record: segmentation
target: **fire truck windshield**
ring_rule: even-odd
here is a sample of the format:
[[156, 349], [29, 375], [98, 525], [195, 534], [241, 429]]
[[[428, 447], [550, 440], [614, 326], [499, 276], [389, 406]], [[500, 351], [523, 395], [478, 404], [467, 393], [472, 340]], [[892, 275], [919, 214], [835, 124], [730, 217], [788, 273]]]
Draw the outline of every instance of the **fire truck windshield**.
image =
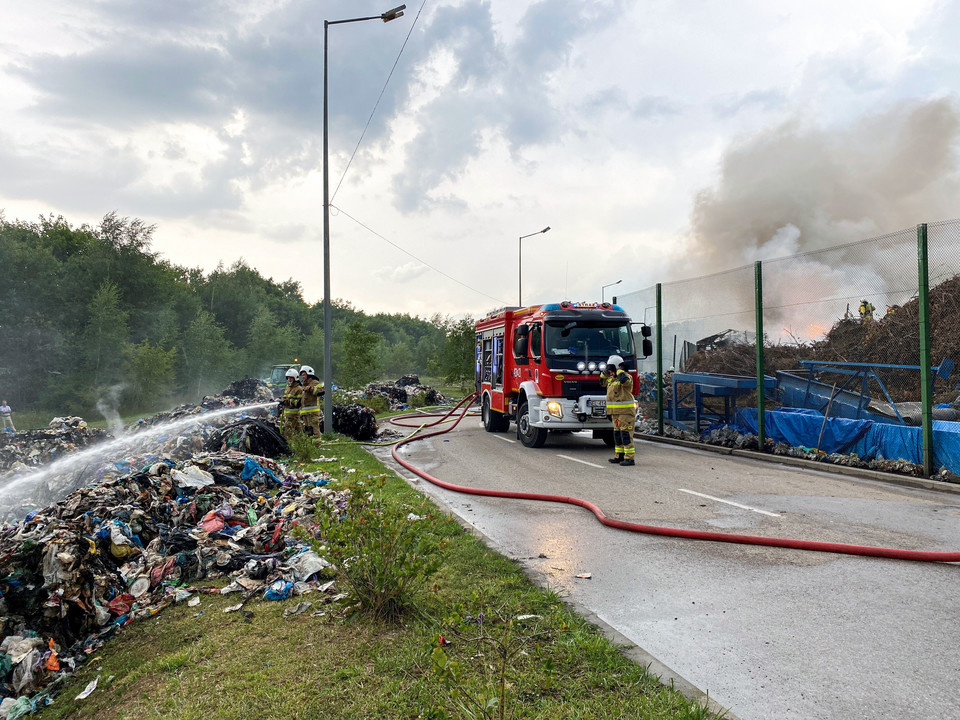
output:
[[547, 355], [555, 357], [574, 357], [606, 360], [609, 355], [617, 354], [626, 358], [634, 355], [632, 335], [628, 324], [614, 325], [607, 325], [584, 323], [547, 323], [546, 325], [544, 346]]

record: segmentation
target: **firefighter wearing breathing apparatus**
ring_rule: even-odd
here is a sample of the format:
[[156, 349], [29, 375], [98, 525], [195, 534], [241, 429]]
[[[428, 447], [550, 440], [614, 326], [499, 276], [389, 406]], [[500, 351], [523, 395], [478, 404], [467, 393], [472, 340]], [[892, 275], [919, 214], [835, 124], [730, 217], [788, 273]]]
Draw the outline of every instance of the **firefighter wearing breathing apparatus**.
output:
[[606, 413], [612, 420], [616, 455], [608, 461], [626, 466], [635, 466], [635, 451], [633, 436], [636, 414], [636, 405], [633, 393], [633, 380], [624, 367], [624, 359], [618, 355], [613, 355], [608, 359], [606, 367], [601, 375], [601, 384], [606, 387]]
[[280, 401], [280, 405], [282, 409], [283, 435], [289, 442], [295, 434], [301, 432], [300, 411], [301, 399], [303, 388], [299, 381], [299, 373], [293, 368], [289, 368], [285, 373], [287, 384], [283, 395]]
[[300, 370], [300, 376], [303, 387], [299, 414], [301, 425], [306, 434], [319, 438], [321, 433], [319, 422], [321, 409], [319, 402], [324, 394], [324, 388], [318, 377], [316, 376], [312, 367], [308, 365], [303, 365]]

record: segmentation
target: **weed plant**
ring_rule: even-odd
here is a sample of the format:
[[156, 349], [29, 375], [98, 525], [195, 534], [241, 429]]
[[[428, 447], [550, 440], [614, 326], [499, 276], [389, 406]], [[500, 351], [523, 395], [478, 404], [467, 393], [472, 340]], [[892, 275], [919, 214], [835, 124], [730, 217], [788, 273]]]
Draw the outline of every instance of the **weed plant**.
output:
[[318, 552], [323, 552], [338, 569], [338, 577], [344, 581], [352, 598], [361, 610], [380, 620], [394, 621], [416, 606], [418, 591], [441, 566], [443, 541], [426, 517], [410, 512], [406, 517], [385, 501], [383, 490], [386, 475], [373, 479], [372, 485], [357, 483], [347, 486], [351, 493], [349, 502], [342, 515], [332, 513], [322, 503], [318, 505], [321, 540], [311, 538], [310, 542]]

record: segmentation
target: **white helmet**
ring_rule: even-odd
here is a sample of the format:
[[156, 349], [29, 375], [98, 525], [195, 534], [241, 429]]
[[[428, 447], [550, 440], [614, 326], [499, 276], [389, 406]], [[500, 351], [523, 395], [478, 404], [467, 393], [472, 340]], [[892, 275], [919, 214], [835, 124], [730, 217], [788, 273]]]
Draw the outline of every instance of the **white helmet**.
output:
[[607, 361], [607, 367], [614, 367], [618, 368], [624, 363], [624, 359], [618, 355], [611, 355]]
[[298, 378], [299, 374], [297, 370], [291, 367], [286, 371], [285, 376], [288, 378]]
[[313, 376], [316, 377], [314, 370], [312, 366], [306, 365], [302, 365], [300, 369], [300, 373], [305, 373], [309, 376]]

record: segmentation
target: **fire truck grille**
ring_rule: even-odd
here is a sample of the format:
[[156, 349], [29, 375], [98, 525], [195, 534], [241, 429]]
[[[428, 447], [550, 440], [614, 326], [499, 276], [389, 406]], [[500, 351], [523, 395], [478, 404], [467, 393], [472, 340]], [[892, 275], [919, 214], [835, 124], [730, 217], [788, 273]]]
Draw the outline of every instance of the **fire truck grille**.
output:
[[564, 380], [562, 383], [562, 396], [566, 399], [576, 399], [583, 395], [605, 395], [605, 390], [601, 385], [599, 381], [587, 380]]

